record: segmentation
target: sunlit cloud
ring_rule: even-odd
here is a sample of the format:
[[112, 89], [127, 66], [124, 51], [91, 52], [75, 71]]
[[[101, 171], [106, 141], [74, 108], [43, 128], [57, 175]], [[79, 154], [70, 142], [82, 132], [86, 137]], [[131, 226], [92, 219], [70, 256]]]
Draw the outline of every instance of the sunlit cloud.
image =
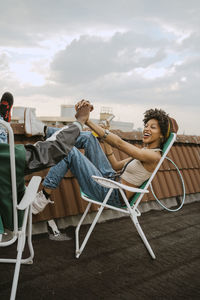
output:
[[27, 84], [29, 85], [36, 86], [41, 86], [45, 84], [45, 79], [41, 74], [32, 71], [32, 66], [30, 62], [24, 62], [22, 63], [15, 63], [10, 64], [10, 71], [13, 72], [14, 77], [20, 82], [20, 86], [23, 86]]
[[151, 67], [147, 68], [137, 68], [136, 67], [135, 72], [143, 77], [143, 78], [148, 79], [154, 79], [162, 77], [169, 75], [173, 73], [173, 72], [172, 68], [171, 70], [164, 68], [156, 68]]
[[[36, 106], [38, 114], [58, 114], [60, 104], [65, 103], [70, 104], [80, 97], [86, 97], [92, 100], [99, 111], [101, 106], [112, 106], [117, 119], [134, 122], [136, 127], [141, 127], [137, 123], [145, 109], [155, 106], [165, 109], [181, 118], [185, 115], [184, 120], [191, 120], [185, 131], [186, 121], [178, 120], [182, 131], [200, 134], [199, 127], [195, 124], [199, 122], [200, 106], [199, 102], [200, 88], [199, 84], [200, 72], [200, 4], [197, 0], [192, 3], [186, 0], [175, 1], [171, 0], [166, 1], [132, 0], [89, 1], [86, 3], [80, 0], [74, 1], [59, 1], [49, 0], [47, 10], [47, 1], [22, 1], [12, 0], [12, 6], [10, 1], [2, 1], [1, 8], [3, 13], [0, 19], [0, 72], [1, 78], [0, 85], [1, 91], [9, 90], [14, 93], [16, 105]], [[193, 115], [188, 117], [188, 111]]]

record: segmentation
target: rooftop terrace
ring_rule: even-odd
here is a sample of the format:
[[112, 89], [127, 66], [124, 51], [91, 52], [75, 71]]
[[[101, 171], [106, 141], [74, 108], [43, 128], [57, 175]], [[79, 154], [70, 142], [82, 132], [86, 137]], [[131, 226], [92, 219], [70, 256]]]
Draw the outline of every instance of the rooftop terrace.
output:
[[[148, 239], [157, 257], [156, 260], [152, 260], [146, 250], [129, 218], [123, 218], [98, 224], [80, 258], [76, 259], [74, 255], [74, 227], [69, 227], [66, 231], [73, 239], [60, 242], [50, 240], [47, 234], [35, 235], [33, 241], [35, 256], [33, 265], [21, 266], [17, 295], [17, 300], [51, 300], [55, 299], [64, 300], [92, 300], [99, 299], [112, 300], [116, 299], [137, 300], [180, 300], [200, 300], [200, 200], [186, 205], [176, 213], [170, 213], [166, 211], [150, 211], [141, 215], [140, 222]], [[0, 281], [0, 300], [9, 299], [13, 270], [13, 266], [1, 264]], [[87, 230], [87, 224], [83, 227], [82, 234]], [[3, 248], [1, 252], [13, 251]]]

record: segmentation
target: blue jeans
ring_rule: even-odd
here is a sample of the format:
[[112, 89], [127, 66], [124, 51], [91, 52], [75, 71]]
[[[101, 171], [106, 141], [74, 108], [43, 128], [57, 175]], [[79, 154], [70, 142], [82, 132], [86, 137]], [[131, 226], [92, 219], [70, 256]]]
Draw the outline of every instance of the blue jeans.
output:
[[[7, 143], [8, 142], [7, 137], [7, 135], [6, 130], [4, 126], [0, 124], [0, 143]], [[3, 117], [0, 116], [0, 120], [3, 120]]]
[[[113, 170], [102, 149], [98, 141], [91, 132], [81, 132], [79, 137], [77, 139], [75, 145], [65, 158], [56, 165], [50, 169], [45, 179], [44, 178], [43, 186], [47, 188], [53, 189], [57, 188], [60, 182], [67, 172], [70, 169], [73, 174], [77, 179], [82, 191], [90, 197], [95, 200], [102, 202], [107, 194], [108, 190], [107, 188], [103, 187], [94, 181], [91, 177], [93, 175], [104, 177], [111, 177], [115, 175], [115, 171]], [[116, 206], [122, 206], [119, 197], [118, 190], [114, 190], [111, 195], [109, 199], [108, 204]], [[47, 138], [58, 129], [48, 127], [47, 134]], [[85, 149], [85, 155], [84, 155], [77, 149]]]

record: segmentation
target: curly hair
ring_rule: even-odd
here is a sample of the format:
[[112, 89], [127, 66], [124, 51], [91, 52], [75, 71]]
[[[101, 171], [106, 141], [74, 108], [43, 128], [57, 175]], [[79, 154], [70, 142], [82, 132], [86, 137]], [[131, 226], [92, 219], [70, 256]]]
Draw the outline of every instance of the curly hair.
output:
[[164, 142], [166, 140], [168, 129], [169, 119], [168, 115], [164, 110], [155, 108], [156, 109], [150, 109], [144, 112], [144, 117], [143, 121], [145, 125], [150, 119], [156, 119], [158, 121], [161, 131], [162, 134], [164, 138]]

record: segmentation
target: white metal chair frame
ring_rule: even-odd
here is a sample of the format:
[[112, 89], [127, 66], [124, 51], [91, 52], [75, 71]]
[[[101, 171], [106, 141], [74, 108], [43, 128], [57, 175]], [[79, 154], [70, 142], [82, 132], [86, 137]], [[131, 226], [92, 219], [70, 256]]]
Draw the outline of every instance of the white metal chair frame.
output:
[[[83, 251], [90, 236], [103, 210], [106, 207], [123, 213], [129, 215], [136, 228], [136, 229], [148, 251], [151, 257], [155, 259], [156, 257], [142, 229], [138, 221], [138, 218], [141, 214], [139, 210], [138, 211], [138, 206], [143, 198], [144, 194], [149, 192], [148, 189], [153, 179], [167, 155], [173, 144], [176, 139], [176, 133], [171, 133], [163, 149], [163, 154], [154, 171], [149, 179], [139, 188], [134, 188], [106, 178], [96, 176], [92, 176], [93, 179], [101, 185], [105, 187], [109, 188], [108, 192], [102, 203], [101, 202], [91, 199], [81, 191], [81, 197], [85, 200], [89, 202], [76, 228], [75, 234], [76, 242], [76, 258], [80, 258], [79, 257]], [[88, 213], [92, 203], [96, 204], [100, 206], [92, 223], [89, 228], [89, 229], [82, 242], [81, 247], [79, 244], [79, 234], [80, 228], [85, 218]], [[125, 204], [125, 207], [120, 208], [112, 206], [107, 204], [107, 202], [113, 190], [114, 189], [118, 189], [121, 194]], [[136, 200], [129, 202], [123, 190], [131, 191], [135, 193], [134, 199]]]
[[[19, 204], [17, 202], [16, 172], [15, 164], [14, 137], [12, 129], [9, 123], [4, 121], [0, 120], [0, 124], [2, 124], [7, 130], [9, 134], [10, 163], [11, 175], [12, 190], [13, 210], [13, 221], [14, 229], [12, 233], [12, 238], [7, 241], [3, 241], [1, 236], [0, 243], [0, 247], [5, 247], [11, 245], [17, 241], [17, 256], [15, 259], [7, 258], [0, 258], [0, 263], [15, 263], [15, 267], [13, 279], [10, 299], [15, 299], [17, 288], [20, 269], [21, 264], [32, 264], [33, 262], [34, 252], [32, 244], [32, 212], [31, 205], [36, 195], [39, 185], [41, 181], [41, 176], [36, 176], [32, 177], [31, 181], [25, 191], [25, 193]], [[18, 210], [24, 210], [24, 213], [22, 227], [18, 229]], [[26, 234], [30, 256], [26, 258], [22, 259], [22, 253], [23, 253], [26, 241]]]

